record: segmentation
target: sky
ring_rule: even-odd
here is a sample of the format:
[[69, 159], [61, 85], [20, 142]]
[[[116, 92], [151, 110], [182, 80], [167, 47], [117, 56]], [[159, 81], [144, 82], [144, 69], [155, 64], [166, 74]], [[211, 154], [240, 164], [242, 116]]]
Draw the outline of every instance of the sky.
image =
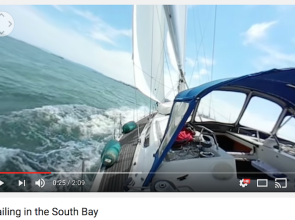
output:
[[[186, 78], [190, 88], [210, 80], [237, 76], [275, 68], [293, 67], [295, 63], [295, 6], [217, 6], [216, 17], [215, 40], [214, 39], [214, 22], [215, 6], [188, 6], [188, 13], [185, 66]], [[134, 84], [132, 60], [132, 6], [124, 5], [98, 6], [100, 5], [90, 6], [50, 5], [46, 6], [0, 6], [0, 11], [6, 11], [14, 17], [15, 27], [10, 36], [51, 52], [94, 69], [108, 76], [132, 85]], [[223, 112], [233, 108], [231, 105], [219, 102], [223, 107]], [[272, 116], [274, 110], [269, 110]]]

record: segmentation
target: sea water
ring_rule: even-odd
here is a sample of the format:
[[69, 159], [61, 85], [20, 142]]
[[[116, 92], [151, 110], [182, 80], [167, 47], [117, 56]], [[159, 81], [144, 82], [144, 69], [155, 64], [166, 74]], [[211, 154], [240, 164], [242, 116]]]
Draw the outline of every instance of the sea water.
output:
[[[69, 172], [81, 172], [83, 159], [85, 163], [85, 172], [96, 172], [101, 164], [100, 157], [101, 151], [105, 145], [114, 135], [114, 128], [117, 128], [115, 135], [119, 135], [120, 114], [122, 118], [122, 124], [140, 117], [149, 113], [150, 100], [138, 91], [136, 105], [134, 88], [114, 80], [98, 72], [65, 59], [10, 37], [2, 37], [0, 42], [0, 171], [11, 172], [61, 172], [57, 174], [40, 175], [20, 174], [0, 175], [0, 180], [6, 183], [0, 187], [0, 191], [79, 191], [80, 186], [76, 185], [50, 184], [53, 180], [81, 179], [81, 174], [66, 173]], [[90, 190], [94, 174], [84, 174], [85, 182], [84, 191]], [[42, 189], [33, 183], [39, 178], [43, 178], [47, 184]], [[19, 180], [26, 180], [26, 185], [19, 186]]]

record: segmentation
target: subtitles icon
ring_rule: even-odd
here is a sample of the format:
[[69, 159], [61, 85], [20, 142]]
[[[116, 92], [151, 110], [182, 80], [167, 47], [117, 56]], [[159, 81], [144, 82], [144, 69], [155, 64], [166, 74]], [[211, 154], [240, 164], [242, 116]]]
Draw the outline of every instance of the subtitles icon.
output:
[[35, 185], [40, 186], [38, 187], [43, 188], [45, 186], [45, 182], [44, 179], [40, 179], [36, 181], [35, 180]]
[[250, 184], [250, 181], [252, 180], [248, 179], [243, 179], [238, 182], [240, 182], [240, 186], [244, 188], [245, 187], [249, 184]]
[[287, 188], [287, 178], [276, 178], [275, 181], [275, 188]]
[[268, 179], [257, 179], [257, 187], [268, 187]]

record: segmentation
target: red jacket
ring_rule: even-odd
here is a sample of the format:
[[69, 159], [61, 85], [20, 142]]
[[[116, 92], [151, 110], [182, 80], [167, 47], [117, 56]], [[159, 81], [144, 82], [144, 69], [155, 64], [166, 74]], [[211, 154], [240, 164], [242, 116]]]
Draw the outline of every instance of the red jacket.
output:
[[194, 138], [193, 138], [195, 134], [196, 133], [190, 130], [185, 127], [185, 128], [182, 129], [176, 139], [176, 142], [183, 143], [189, 142], [193, 141]]

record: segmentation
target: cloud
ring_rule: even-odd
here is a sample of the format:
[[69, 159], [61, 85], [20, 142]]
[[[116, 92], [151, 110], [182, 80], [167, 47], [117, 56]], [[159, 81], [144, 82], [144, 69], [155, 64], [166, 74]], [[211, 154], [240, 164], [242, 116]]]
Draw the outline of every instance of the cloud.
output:
[[101, 21], [95, 25], [94, 25], [90, 31], [90, 35], [93, 39], [105, 41], [105, 42], [110, 43], [116, 46], [115, 39], [117, 39], [120, 37], [126, 37], [131, 38], [132, 36], [132, 30], [124, 29], [118, 30], [120, 29], [116, 29]]
[[195, 79], [200, 79], [200, 74], [196, 73], [193, 73], [193, 74], [192, 78]]
[[207, 66], [210, 66], [214, 65], [214, 61], [213, 61], [210, 59], [204, 58], [200, 58], [199, 62]]
[[252, 25], [246, 32], [242, 34], [245, 38], [244, 43], [245, 44], [255, 43], [257, 40], [261, 40], [262, 39], [266, 36], [268, 29], [277, 23], [277, 21], [270, 21], [272, 22], [267, 22], [259, 23]]
[[92, 22], [101, 22], [102, 20], [97, 16], [96, 16], [92, 13], [88, 11], [84, 11], [75, 9], [76, 8], [71, 8], [71, 11], [75, 14]]
[[84, 27], [84, 32], [93, 39], [95, 40], [102, 41], [109, 44], [114, 45], [116, 45], [116, 40], [121, 37], [128, 37], [128, 38], [132, 37], [132, 30], [130, 29], [121, 29], [115, 28], [110, 25], [103, 20], [98, 16], [93, 14], [92, 12], [85, 10], [80, 10], [75, 8], [71, 6], [58, 6], [54, 6], [57, 10], [62, 11], [66, 11], [73, 14], [78, 16], [81, 18], [90, 22], [87, 26], [92, 26], [91, 27], [85, 30], [85, 28]]
[[[210, 59], [209, 59], [202, 57], [197, 60], [200, 64], [207, 66], [210, 66], [215, 65], [215, 62]], [[194, 59], [187, 57], [186, 60], [187, 64], [191, 67], [194, 67], [195, 62], [196, 63]]]
[[100, 32], [96, 31], [91, 31], [90, 35], [91, 37], [92, 38], [96, 40], [103, 41], [110, 44], [115, 45], [116, 45], [114, 41], [111, 38], [104, 34]]
[[284, 68], [292, 66], [294, 66], [295, 60], [295, 53], [291, 54], [292, 53], [284, 53], [278, 50], [271, 47], [272, 46], [259, 45], [259, 48], [264, 54], [258, 57], [257, 62], [255, 62], [257, 68], [263, 69], [268, 68]]
[[193, 74], [188, 76], [187, 79], [189, 80], [188, 83], [190, 87], [193, 87], [203, 83], [206, 83], [208, 81], [208, 77], [210, 74], [210, 73], [206, 68], [202, 68], [198, 71], [193, 72]]
[[93, 23], [92, 28], [88, 31], [90, 32], [89, 36], [96, 40], [103, 41], [110, 44], [115, 45], [116, 45], [115, 41], [120, 37], [126, 37], [130, 38], [132, 35], [132, 30], [130, 29], [117, 29], [111, 26], [105, 22], [100, 18], [92, 13], [88, 11], [76, 10], [78, 9], [71, 8], [71, 11], [75, 14]]
[[274, 25], [278, 23], [277, 21], [273, 21], [269, 22], [258, 23], [253, 25], [243, 34], [244, 38], [243, 42], [245, 46], [251, 46], [258, 50], [259, 54], [258, 56], [254, 58], [253, 64], [258, 70], [262, 70], [276, 68], [284, 68], [294, 66], [295, 60], [295, 53], [286, 53], [281, 50], [278, 46], [272, 43], [266, 41], [265, 39], [268, 35], [268, 30]]
[[192, 58], [188, 58], [187, 56], [186, 61], [186, 63], [191, 67], [193, 67], [195, 62]]
[[40, 11], [36, 10], [28, 6], [2, 6], [2, 9], [13, 15], [16, 25], [11, 35], [11, 36], [41, 48], [45, 49], [72, 61], [89, 67], [108, 76], [132, 85], [134, 85], [132, 59], [131, 53], [118, 50], [109, 50], [105, 49], [99, 44], [83, 35], [83, 33], [79, 33], [73, 30], [60, 27], [56, 24], [46, 20]]
[[207, 69], [203, 68], [201, 68], [200, 71], [194, 72], [192, 76], [193, 79], [199, 79], [206, 75], [209, 75], [210, 73]]
[[208, 70], [203, 68], [202, 68], [199, 73], [201, 75], [205, 75], [209, 74]]
[[[186, 72], [189, 74], [186, 74], [187, 83], [188, 83], [190, 87], [199, 85], [200, 83], [204, 83], [208, 81], [209, 79], [207, 76], [211, 74], [210, 70], [209, 72], [209, 67], [216, 64], [215, 63], [215, 62], [210, 59], [204, 58], [205, 57], [200, 57], [198, 60], [199, 63], [195, 62], [196, 61], [191, 58], [187, 57], [186, 59], [187, 67], [189, 67]], [[198, 69], [197, 71], [195, 70]]]

